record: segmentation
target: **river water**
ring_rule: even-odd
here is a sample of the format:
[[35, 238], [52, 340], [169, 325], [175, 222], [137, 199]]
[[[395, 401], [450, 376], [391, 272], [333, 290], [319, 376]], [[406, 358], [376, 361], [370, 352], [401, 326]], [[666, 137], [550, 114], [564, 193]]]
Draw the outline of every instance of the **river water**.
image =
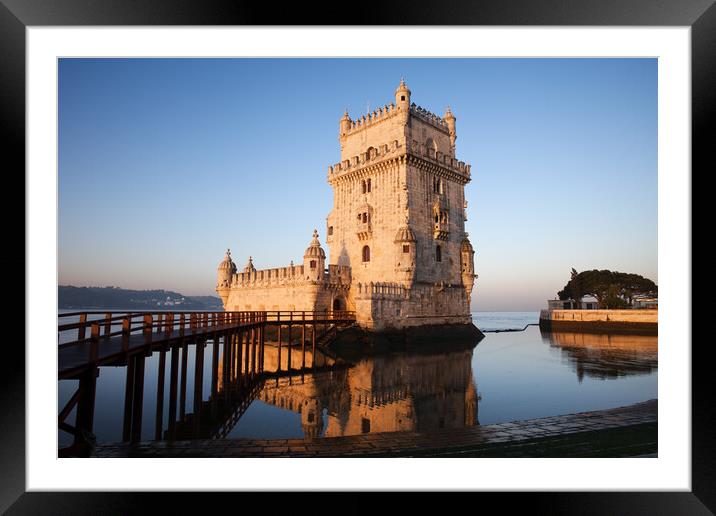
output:
[[[333, 436], [375, 432], [428, 431], [478, 424], [489, 424], [616, 407], [657, 398], [658, 354], [657, 336], [545, 332], [532, 325], [523, 331], [490, 333], [494, 330], [519, 329], [538, 321], [539, 312], [475, 312], [472, 320], [486, 335], [473, 349], [444, 349], [436, 342], [435, 352], [399, 353], [361, 358], [335, 370], [275, 382], [271, 380], [252, 387], [248, 406], [237, 421], [223, 422], [222, 437], [289, 438]], [[99, 443], [122, 441], [126, 367], [101, 367], [98, 379], [93, 430]], [[142, 423], [142, 439], [155, 439], [157, 424], [157, 377], [159, 353], [146, 358]], [[213, 347], [209, 344], [205, 350], [202, 399], [208, 402], [211, 396]], [[194, 346], [189, 346], [185, 420], [193, 409]], [[165, 377], [161, 435], [166, 439], [169, 419], [169, 372]], [[59, 381], [58, 400], [60, 409], [76, 390], [77, 381]], [[275, 348], [266, 346], [267, 371], [275, 357]], [[216, 413], [201, 416], [208, 425], [216, 427]], [[71, 443], [70, 435], [59, 431], [59, 446]], [[185, 437], [212, 437], [205, 428], [196, 435], [181, 434]], [[315, 357], [318, 364], [333, 363], [329, 357]]]

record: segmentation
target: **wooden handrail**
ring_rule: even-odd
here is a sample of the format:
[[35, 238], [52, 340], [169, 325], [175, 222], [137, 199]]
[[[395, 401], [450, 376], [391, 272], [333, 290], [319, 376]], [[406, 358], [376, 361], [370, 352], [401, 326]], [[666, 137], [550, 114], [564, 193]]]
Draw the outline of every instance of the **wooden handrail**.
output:
[[[280, 324], [282, 315], [284, 321], [306, 323], [319, 318], [337, 320], [355, 320], [355, 312], [345, 311], [313, 310], [315, 311], [228, 311], [224, 312], [210, 311], [180, 311], [178, 320], [173, 317], [176, 312], [164, 311], [122, 312], [115, 315], [108, 311], [94, 312], [81, 312], [70, 314], [59, 314], [59, 317], [79, 316], [79, 322], [58, 325], [58, 333], [78, 329], [77, 340], [61, 344], [61, 348], [71, 345], [99, 339], [99, 332], [88, 339], [85, 333], [87, 326], [98, 332], [101, 324], [105, 329], [102, 337], [127, 336], [133, 332], [142, 331], [146, 333], [152, 333], [156, 327], [156, 333], [171, 333], [175, 328], [182, 332], [186, 329], [186, 315], [189, 314], [189, 329], [195, 331], [200, 328], [214, 328], [225, 325], [254, 324], [264, 322], [276, 322]], [[87, 321], [87, 314], [101, 315], [105, 317]], [[121, 326], [120, 331], [111, 331], [112, 326]], [[301, 313], [300, 319], [293, 315]]]

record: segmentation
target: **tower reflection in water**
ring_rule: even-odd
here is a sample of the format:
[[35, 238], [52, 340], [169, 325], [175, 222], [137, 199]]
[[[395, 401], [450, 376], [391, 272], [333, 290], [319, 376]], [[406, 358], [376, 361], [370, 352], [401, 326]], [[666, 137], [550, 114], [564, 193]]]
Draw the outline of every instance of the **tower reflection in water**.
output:
[[[473, 353], [471, 349], [437, 354], [396, 354], [365, 358], [348, 367], [334, 371], [266, 381], [256, 397], [264, 403], [299, 414], [304, 435], [309, 438], [343, 436], [380, 432], [434, 431], [445, 428], [458, 428], [478, 424], [478, 396], [473, 378], [471, 364]], [[275, 371], [277, 360], [274, 348], [266, 348], [266, 371]]]
[[589, 333], [560, 331], [554, 332], [541, 331], [542, 341], [554, 348], [559, 349], [563, 356], [574, 368], [581, 384], [585, 376], [603, 380], [636, 375], [650, 374], [658, 369], [658, 335], [617, 334], [611, 333]]

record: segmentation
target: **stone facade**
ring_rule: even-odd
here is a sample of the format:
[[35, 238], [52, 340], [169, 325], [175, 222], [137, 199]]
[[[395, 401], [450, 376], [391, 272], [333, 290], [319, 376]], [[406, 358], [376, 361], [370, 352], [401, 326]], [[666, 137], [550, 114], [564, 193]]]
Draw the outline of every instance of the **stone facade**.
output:
[[366, 329], [379, 330], [398, 329], [411, 326], [471, 323], [470, 298], [475, 279], [472, 246], [464, 229], [467, 207], [463, 189], [470, 180], [470, 166], [455, 158], [456, 120], [449, 107], [442, 118], [411, 103], [411, 92], [402, 80], [395, 94], [395, 102], [353, 121], [346, 112], [339, 122], [340, 162], [328, 167], [328, 182], [333, 188], [333, 208], [327, 217], [326, 242], [329, 248], [328, 268], [316, 232], [302, 265], [261, 271], [247, 267], [243, 273], [237, 273], [229, 254], [219, 267], [217, 290], [227, 310], [305, 310], [342, 309], [355, 310], [358, 324]]

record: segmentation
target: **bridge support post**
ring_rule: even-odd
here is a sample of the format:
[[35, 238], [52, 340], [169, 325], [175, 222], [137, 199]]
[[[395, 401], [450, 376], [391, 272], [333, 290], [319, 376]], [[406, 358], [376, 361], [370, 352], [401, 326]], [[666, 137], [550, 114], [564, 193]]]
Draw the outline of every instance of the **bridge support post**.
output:
[[129, 441], [131, 436], [132, 414], [132, 409], [134, 394], [134, 371], [135, 363], [133, 357], [128, 355], [126, 358], [127, 362], [127, 366], [125, 385], [125, 398], [124, 407], [123, 430], [123, 441]]
[[141, 353], [134, 356], [135, 365], [134, 368], [134, 379], [132, 417], [131, 433], [130, 440], [133, 442], [139, 442], [141, 439], [143, 403], [144, 370], [145, 372], [145, 356]]
[[[96, 380], [99, 374], [99, 368], [93, 367], [83, 373], [79, 379], [79, 387], [80, 395], [77, 406], [75, 426], [78, 432], [85, 431], [92, 435], [93, 429], [93, 425], [96, 394]], [[77, 445], [84, 444], [84, 440], [81, 435], [75, 434], [73, 442]]]
[[168, 410], [168, 434], [170, 438], [173, 438], [175, 434], [177, 407], [177, 389], [179, 366], [179, 353], [180, 349], [178, 345], [174, 345], [171, 350], [170, 375], [169, 412]]
[[250, 359], [249, 352], [250, 354], [251, 335], [251, 331], [250, 329], [243, 333], [245, 339], [244, 354], [243, 362], [244, 378], [244, 382], [250, 373]]
[[278, 351], [277, 355], [278, 359], [277, 364], [277, 372], [281, 372], [282, 346], [282, 334], [281, 336], [282, 330], [281, 325], [279, 320], [278, 325]]
[[[220, 345], [219, 342], [220, 338], [218, 336], [213, 340], [212, 359], [212, 373], [211, 392], [211, 396], [215, 399], [218, 392], [218, 376], [219, 354]], [[226, 338], [227, 332], [226, 330], [222, 332], [224, 341]]]
[[186, 399], [187, 379], [188, 357], [188, 345], [186, 341], [182, 341], [182, 351], [181, 372], [180, 395], [179, 420], [184, 421], [186, 410]]
[[206, 344], [206, 340], [200, 339], [196, 341], [195, 350], [195, 369], [194, 373], [193, 416], [194, 430], [197, 434], [200, 427], [201, 410], [203, 398], [203, 375], [204, 351]]
[[166, 356], [166, 349], [162, 349], [159, 358], [157, 381], [156, 421], [155, 424], [155, 440], [161, 440], [163, 427], [163, 415], [164, 393], [165, 374]]
[[[305, 344], [306, 344], [305, 340], [306, 334], [306, 326], [305, 321], [302, 325], [301, 339], [302, 355], [302, 364], [301, 368], [305, 370], [306, 364], [306, 348]], [[304, 318], [305, 320], [305, 313], [303, 313]]]
[[258, 327], [254, 327], [251, 331], [251, 375], [255, 377], [256, 371], [256, 366], [257, 362], [256, 357], [258, 337]]
[[264, 368], [265, 334], [266, 323], [260, 327], [260, 342], [259, 365], [259, 372], [263, 373]]
[[[292, 366], [292, 349], [291, 334], [292, 326], [289, 321], [287, 332], [287, 371], [291, 372]], [[290, 381], [290, 375], [289, 378]]]
[[312, 368], [315, 368], [316, 364], [316, 326], [315, 321], [312, 326], [312, 359], [311, 364]]

